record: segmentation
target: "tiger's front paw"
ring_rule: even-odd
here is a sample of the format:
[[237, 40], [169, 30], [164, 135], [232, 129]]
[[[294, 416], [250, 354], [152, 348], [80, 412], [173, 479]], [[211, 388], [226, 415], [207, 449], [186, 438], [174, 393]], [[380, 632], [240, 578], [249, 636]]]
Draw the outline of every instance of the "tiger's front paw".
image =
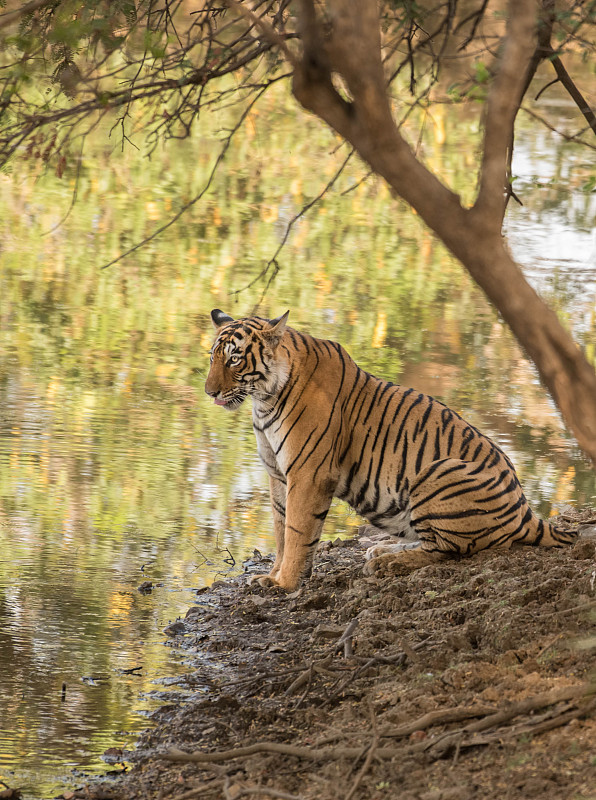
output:
[[252, 576], [249, 580], [249, 584], [251, 585], [255, 583], [265, 588], [280, 588], [287, 592], [292, 592], [297, 586], [289, 581], [285, 582], [272, 574], [274, 573], [270, 573], [268, 574], [259, 574]]
[[270, 574], [257, 574], [250, 577], [248, 581], [249, 585], [257, 584], [263, 587], [267, 588], [277, 586], [277, 582], [273, 576], [269, 573]]

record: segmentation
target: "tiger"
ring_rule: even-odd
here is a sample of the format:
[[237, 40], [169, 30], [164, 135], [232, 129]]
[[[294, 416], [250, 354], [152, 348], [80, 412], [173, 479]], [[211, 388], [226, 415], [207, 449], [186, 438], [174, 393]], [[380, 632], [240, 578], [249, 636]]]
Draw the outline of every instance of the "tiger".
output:
[[365, 575], [405, 575], [417, 569], [450, 558], [468, 556], [489, 548], [509, 548], [516, 543], [554, 548], [570, 544], [577, 535], [538, 518], [528, 504], [511, 461], [493, 441], [443, 403], [416, 390], [378, 378], [359, 367], [340, 344], [300, 332], [287, 325], [289, 311], [272, 320], [255, 316], [236, 319], [215, 308], [210, 315], [216, 332], [204, 391], [225, 410], [236, 410], [249, 396], [252, 401], [252, 420], [259, 456], [269, 474], [270, 496], [277, 555], [269, 573], [253, 576], [260, 585], [292, 592], [311, 575], [314, 557], [332, 500], [339, 497], [390, 540], [407, 539], [406, 546], [382, 543], [368, 549]]

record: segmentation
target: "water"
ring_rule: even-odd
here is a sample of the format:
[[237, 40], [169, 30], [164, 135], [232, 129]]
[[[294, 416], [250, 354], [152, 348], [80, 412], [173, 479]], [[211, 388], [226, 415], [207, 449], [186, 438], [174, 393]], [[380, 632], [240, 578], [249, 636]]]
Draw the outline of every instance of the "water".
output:
[[[202, 392], [212, 334], [208, 311], [217, 306], [234, 315], [246, 314], [263, 295], [263, 281], [241, 293], [275, 251], [288, 221], [328, 180], [345, 156], [316, 122], [301, 119], [306, 137], [289, 116], [277, 119], [273, 134], [259, 118], [231, 156], [208, 198], [163, 238], [104, 272], [100, 267], [165, 221], [204, 184], [217, 144], [208, 132], [150, 162], [117, 159], [99, 142], [79, 170], [76, 207], [61, 226], [75, 183], [75, 169], [63, 181], [0, 175], [0, 780], [23, 788], [25, 798], [49, 797], [107, 767], [100, 757], [107, 747], [131, 747], [149, 712], [176, 688], [155, 681], [190, 669], [161, 631], [192, 603], [195, 589], [237, 570], [253, 549], [273, 550], [265, 473], [257, 460], [248, 407], [233, 415], [213, 407]], [[381, 183], [371, 180], [344, 194], [363, 174], [356, 163], [344, 173], [337, 192], [297, 224], [280, 259], [283, 268], [265, 296], [262, 312], [274, 316], [290, 308], [292, 325], [342, 342], [364, 368], [414, 386], [447, 402], [496, 439], [517, 464], [529, 499], [542, 514], [549, 515], [559, 503], [595, 503], [594, 473], [563, 428], [534, 371], [494, 311], [456, 263], [429, 236], [416, 216], [391, 198]], [[529, 127], [517, 144], [515, 171], [524, 208], [511, 207], [507, 223], [511, 247], [533, 284], [555, 306], [593, 360], [596, 325], [595, 196], [581, 190], [590, 169], [587, 155]], [[458, 189], [470, 182], [466, 156], [478, 143], [473, 127], [459, 131], [463, 141], [449, 152], [431, 138], [425, 141], [426, 157]], [[355, 514], [337, 502], [326, 523], [326, 535], [349, 534], [360, 524]], [[143, 580], [154, 583], [150, 595], [137, 591]]]

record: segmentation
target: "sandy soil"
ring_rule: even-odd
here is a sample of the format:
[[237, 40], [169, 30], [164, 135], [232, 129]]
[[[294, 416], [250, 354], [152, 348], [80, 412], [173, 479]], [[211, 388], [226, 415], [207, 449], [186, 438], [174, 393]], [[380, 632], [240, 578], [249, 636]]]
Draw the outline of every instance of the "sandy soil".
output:
[[[447, 800], [531, 798], [546, 800], [583, 800], [596, 795], [596, 514], [587, 512], [581, 538], [567, 550], [521, 548], [508, 552], [486, 552], [468, 559], [427, 567], [407, 577], [363, 577], [362, 568], [366, 538], [324, 544], [319, 551], [313, 577], [301, 591], [291, 596], [249, 585], [245, 575], [201, 591], [182, 622], [169, 631], [176, 646], [186, 649], [192, 667], [179, 683], [180, 697], [154, 714], [154, 726], [141, 737], [131, 772], [116, 781], [85, 787], [69, 797], [113, 798], [119, 800], [254, 797], [258, 798]], [[263, 572], [257, 557], [246, 567]]]

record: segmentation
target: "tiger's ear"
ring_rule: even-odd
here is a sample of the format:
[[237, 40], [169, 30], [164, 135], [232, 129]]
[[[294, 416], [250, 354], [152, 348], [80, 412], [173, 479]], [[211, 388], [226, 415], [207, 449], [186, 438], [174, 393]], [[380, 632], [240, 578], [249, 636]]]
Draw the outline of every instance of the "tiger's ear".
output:
[[271, 341], [274, 346], [278, 344], [282, 337], [286, 328], [286, 324], [290, 311], [288, 310], [281, 316], [270, 321], [270, 328], [266, 329], [264, 332], [265, 337]]
[[234, 319], [219, 309], [213, 309], [211, 312], [211, 319], [214, 326], [217, 331], [222, 327], [234, 321]]

